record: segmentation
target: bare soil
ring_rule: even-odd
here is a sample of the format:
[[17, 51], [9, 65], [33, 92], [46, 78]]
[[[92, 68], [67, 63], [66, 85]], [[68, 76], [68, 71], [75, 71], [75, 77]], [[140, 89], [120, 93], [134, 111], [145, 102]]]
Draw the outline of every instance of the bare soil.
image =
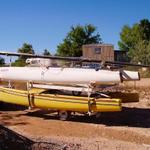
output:
[[[0, 150], [4, 148], [1, 143], [9, 145], [8, 141], [14, 144], [11, 147], [7, 147], [6, 149], [12, 149], [14, 145], [18, 145], [18, 149], [53, 149], [84, 150], [98, 150], [102, 149], [107, 150], [111, 149], [118, 150], [132, 149], [143, 150], [150, 150], [150, 85], [150, 79], [143, 79], [139, 82], [126, 84], [122, 85], [121, 90], [131, 91], [138, 92], [140, 97], [140, 102], [137, 103], [123, 104], [123, 112], [107, 113], [102, 113], [100, 118], [90, 117], [77, 114], [72, 117], [69, 121], [62, 121], [58, 120], [56, 113], [53, 113], [49, 110], [38, 110], [40, 109], [29, 110], [23, 107], [16, 108], [16, 106], [7, 105], [1, 106], [0, 110]], [[25, 141], [27, 147], [23, 146]], [[21, 147], [19, 148], [19, 143], [22, 143]], [[12, 139], [9, 137], [14, 137]]]

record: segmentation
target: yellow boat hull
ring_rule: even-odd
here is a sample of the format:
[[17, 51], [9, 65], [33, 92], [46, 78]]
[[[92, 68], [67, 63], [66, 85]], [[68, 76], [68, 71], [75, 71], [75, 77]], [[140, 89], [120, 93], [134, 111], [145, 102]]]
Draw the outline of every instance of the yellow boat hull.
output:
[[[89, 108], [88, 99], [87, 97], [75, 96], [62, 95], [52, 94], [45, 94], [41, 93], [38, 91], [35, 92], [31, 91], [30, 93], [27, 91], [18, 90], [0, 87], [0, 101], [4, 102], [9, 103], [27, 106], [45, 109], [65, 110], [66, 111], [84, 112], [88, 112]], [[121, 100], [119, 99], [99, 98], [95, 99], [96, 98], [90, 98], [90, 110], [93, 112], [110, 112], [121, 111], [122, 107], [121, 106]]]

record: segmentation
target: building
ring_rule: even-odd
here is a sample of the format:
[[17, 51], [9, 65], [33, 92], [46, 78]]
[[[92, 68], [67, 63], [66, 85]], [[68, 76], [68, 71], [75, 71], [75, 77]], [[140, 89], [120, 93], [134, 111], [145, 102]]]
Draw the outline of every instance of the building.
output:
[[114, 50], [114, 46], [111, 44], [89, 44], [87, 45], [83, 45], [82, 49], [83, 57], [86, 58], [99, 60], [106, 61], [120, 61], [125, 62], [123, 61], [128, 61], [127, 51]]
[[127, 54], [127, 51], [115, 50], [114, 51], [114, 60], [117, 61], [124, 62], [128, 62], [129, 60], [129, 58]]
[[82, 49], [83, 57], [86, 58], [94, 59], [98, 60], [107, 61], [114, 61], [114, 46], [111, 44], [89, 44], [87, 45], [83, 45]]

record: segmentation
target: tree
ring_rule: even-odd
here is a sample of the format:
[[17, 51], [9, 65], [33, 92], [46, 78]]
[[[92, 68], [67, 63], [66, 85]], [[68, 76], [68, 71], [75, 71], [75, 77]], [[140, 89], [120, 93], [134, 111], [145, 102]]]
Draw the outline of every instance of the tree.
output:
[[[18, 49], [18, 53], [22, 53], [35, 54], [35, 53], [31, 44], [24, 43], [22, 47]], [[25, 62], [27, 58], [26, 56], [21, 56], [13, 63], [11, 64], [14, 66], [24, 66], [27, 64]]]
[[18, 49], [18, 53], [25, 53], [34, 54], [35, 53], [31, 44], [24, 43], [22, 47]]
[[144, 41], [140, 40], [142, 41], [140, 41], [135, 45], [134, 49], [130, 49], [129, 53], [128, 51], [129, 56], [132, 56], [132, 61], [138, 63], [140, 62], [142, 64], [149, 65], [150, 63], [150, 41], [148, 44]]
[[51, 53], [46, 49], [44, 49], [43, 55], [50, 55], [51, 57]]
[[0, 66], [2, 66], [6, 63], [5, 62], [4, 58], [0, 57]]
[[99, 33], [95, 33], [96, 31], [96, 27], [90, 24], [84, 26], [78, 25], [74, 27], [73, 25], [71, 28], [71, 30], [67, 35], [63, 41], [63, 43], [59, 44], [57, 47], [57, 55], [64, 56], [72, 56], [77, 57], [82, 56], [82, 45], [87, 44], [101, 43], [102, 41]]
[[125, 25], [122, 29], [121, 33], [120, 34], [120, 41], [118, 43], [120, 49], [123, 50], [128, 51], [128, 55], [132, 62], [140, 62], [146, 64], [150, 64], [150, 57], [148, 53], [149, 52], [150, 52], [149, 48], [150, 38], [150, 24], [149, 20], [145, 19], [144, 19], [137, 23], [135, 24], [131, 27], [127, 25]]
[[140, 21], [139, 27], [141, 38], [146, 41], [150, 41], [150, 23], [148, 19], [144, 19]]

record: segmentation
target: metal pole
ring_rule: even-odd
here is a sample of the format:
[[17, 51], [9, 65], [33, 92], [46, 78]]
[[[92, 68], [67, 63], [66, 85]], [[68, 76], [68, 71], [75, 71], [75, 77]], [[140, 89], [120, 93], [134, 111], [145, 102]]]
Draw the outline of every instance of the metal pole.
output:
[[[10, 55], [9, 63], [9, 67], [13, 66], [12, 65], [12, 59]], [[11, 81], [9, 79], [8, 83], [8, 87], [11, 88], [12, 88]]]

